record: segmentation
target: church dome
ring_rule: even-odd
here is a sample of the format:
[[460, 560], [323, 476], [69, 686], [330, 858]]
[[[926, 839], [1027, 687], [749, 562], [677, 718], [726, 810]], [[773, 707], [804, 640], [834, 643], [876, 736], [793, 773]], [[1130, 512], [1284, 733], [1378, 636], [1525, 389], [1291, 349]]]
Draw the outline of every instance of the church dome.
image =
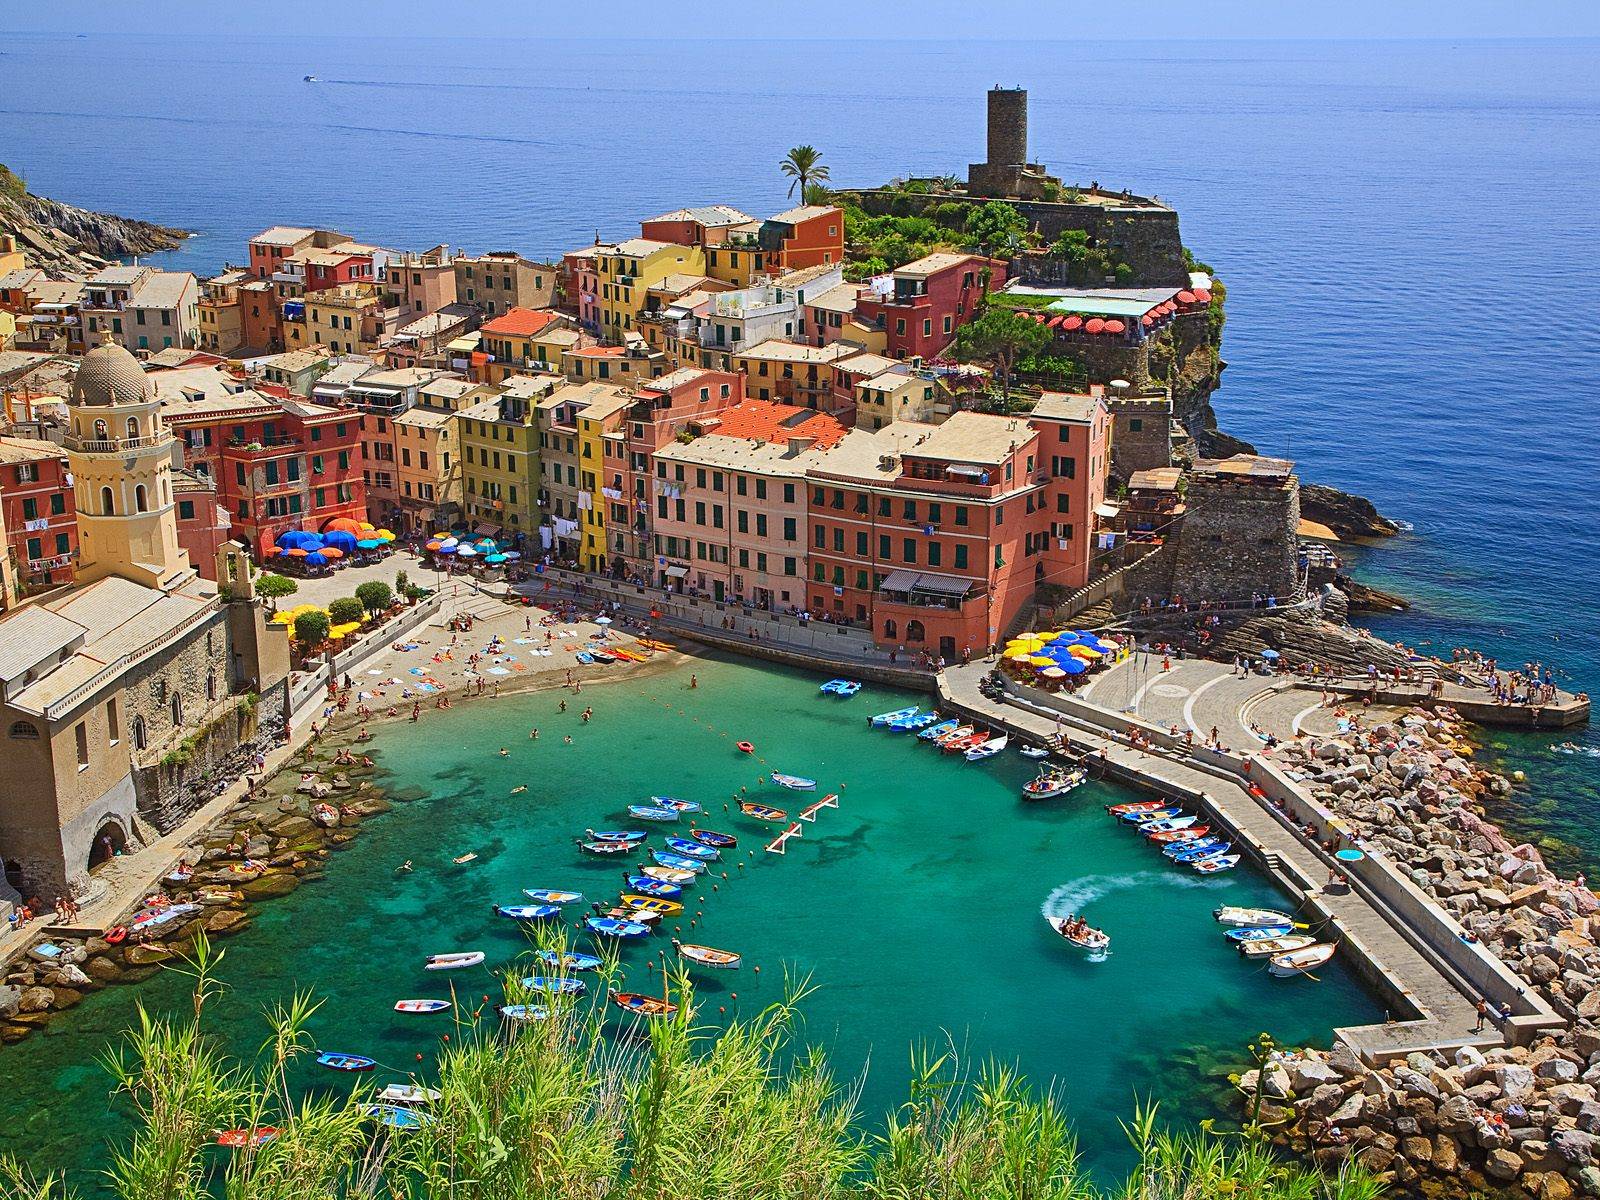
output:
[[149, 402], [154, 400], [153, 388], [138, 360], [124, 347], [109, 340], [85, 353], [72, 381], [69, 404], [89, 406], [108, 406]]

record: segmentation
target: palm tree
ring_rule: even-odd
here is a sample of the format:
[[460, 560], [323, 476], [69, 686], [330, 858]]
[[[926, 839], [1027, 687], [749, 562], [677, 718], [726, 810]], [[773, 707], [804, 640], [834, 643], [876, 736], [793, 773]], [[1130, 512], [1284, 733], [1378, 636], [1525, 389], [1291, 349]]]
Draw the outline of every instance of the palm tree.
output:
[[798, 186], [803, 202], [808, 184], [826, 182], [830, 177], [829, 168], [820, 162], [820, 152], [810, 145], [801, 145], [791, 149], [779, 166], [783, 174], [793, 179], [787, 195], [793, 197]]

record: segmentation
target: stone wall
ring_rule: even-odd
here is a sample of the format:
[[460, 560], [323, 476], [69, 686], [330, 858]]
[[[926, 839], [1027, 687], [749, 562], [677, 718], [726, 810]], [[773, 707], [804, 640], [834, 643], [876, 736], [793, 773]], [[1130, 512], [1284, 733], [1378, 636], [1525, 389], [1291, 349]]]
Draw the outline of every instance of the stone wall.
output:
[[[218, 608], [205, 623], [131, 669], [124, 678], [122, 698], [125, 718], [137, 761], [148, 761], [171, 749], [195, 728], [218, 703], [227, 699], [230, 692], [227, 664], [231, 645], [224, 611]], [[142, 722], [143, 737], [133, 731]]]
[[1112, 475], [1124, 484], [1134, 472], [1171, 465], [1171, 423], [1172, 405], [1165, 397], [1107, 396], [1107, 405], [1112, 421]]
[[1195, 476], [1189, 482], [1186, 513], [1177, 533], [1170, 593], [1186, 602], [1223, 602], [1249, 599], [1253, 594], [1276, 597], [1280, 602], [1299, 596], [1296, 534], [1299, 522], [1298, 483], [1291, 475], [1287, 483], [1246, 482], [1236, 478]]

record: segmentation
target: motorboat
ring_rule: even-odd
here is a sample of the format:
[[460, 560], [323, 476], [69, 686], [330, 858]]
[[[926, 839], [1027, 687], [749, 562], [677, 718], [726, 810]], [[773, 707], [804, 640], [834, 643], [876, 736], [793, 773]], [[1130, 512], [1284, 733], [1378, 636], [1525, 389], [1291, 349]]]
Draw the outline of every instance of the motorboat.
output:
[[1301, 949], [1315, 944], [1315, 937], [1307, 934], [1287, 934], [1283, 936], [1236, 943], [1236, 948], [1245, 958], [1267, 958]]
[[958, 719], [946, 719], [918, 731], [917, 735], [918, 739], [932, 741], [951, 733], [961, 727]]
[[1294, 925], [1294, 919], [1291, 915], [1268, 909], [1231, 906], [1223, 906], [1214, 910], [1213, 916], [1219, 923], [1236, 926]]
[[1186, 843], [1204, 839], [1210, 832], [1210, 825], [1196, 825], [1177, 829], [1160, 830], [1144, 835], [1154, 844], [1167, 844], [1177, 842]]
[[683, 894], [683, 886], [643, 875], [625, 875], [625, 881], [628, 887], [640, 894], [671, 900], [679, 899]]
[[933, 711], [915, 713], [909, 717], [889, 722], [887, 727], [892, 732], [912, 732], [919, 731], [931, 726], [938, 721], [938, 714]]
[[581, 892], [565, 890], [531, 888], [522, 890], [525, 897], [536, 903], [560, 905], [581, 902], [584, 898]]
[[654, 1018], [673, 1015], [678, 1011], [678, 1005], [661, 997], [645, 995], [640, 993], [611, 991], [610, 998], [613, 1004], [634, 1015]]
[[1150, 821], [1155, 821], [1179, 817], [1183, 815], [1183, 809], [1173, 806], [1164, 806], [1153, 809], [1143, 809], [1121, 813], [1117, 815], [1117, 819], [1124, 823], [1137, 825]]
[[433, 1124], [437, 1119], [433, 1114], [408, 1106], [374, 1103], [365, 1108], [365, 1114], [388, 1128], [398, 1131], [406, 1131]]
[[453, 952], [430, 955], [425, 961], [424, 969], [432, 971], [468, 968], [482, 963], [486, 957], [483, 951], [472, 951], [470, 952]]
[[966, 750], [965, 755], [966, 760], [970, 762], [980, 761], [998, 754], [1009, 744], [1009, 734], [1004, 734]]
[[1276, 977], [1287, 978], [1306, 974], [1328, 962], [1336, 951], [1334, 943], [1317, 943], [1310, 946], [1273, 956], [1269, 960], [1268, 972]]
[[1289, 935], [1295, 930], [1293, 924], [1286, 923], [1274, 925], [1236, 928], [1227, 930], [1224, 936], [1231, 942], [1242, 943], [1268, 940]]
[[1119, 818], [1129, 814], [1148, 813], [1170, 807], [1168, 801], [1143, 801], [1137, 802], [1124, 803], [1107, 806], [1107, 812]]
[[854, 681], [840, 678], [831, 680], [821, 685], [819, 690], [823, 694], [847, 698], [856, 694], [861, 689], [861, 683]]
[[402, 1013], [423, 1015], [437, 1013], [449, 1010], [452, 1002], [441, 999], [404, 999], [394, 1003], [394, 1011]]
[[699, 829], [692, 829], [689, 834], [690, 838], [706, 846], [720, 849], [735, 848], [738, 843], [737, 837], [731, 834], [711, 830]]
[[587, 985], [583, 980], [564, 976], [536, 976], [523, 976], [519, 981], [521, 987], [529, 991], [555, 995], [581, 995], [586, 991]]
[[703, 873], [707, 868], [706, 860], [690, 857], [665, 850], [652, 852], [652, 857], [657, 864], [661, 866], [692, 872], [696, 874]]
[[1047, 922], [1058, 935], [1071, 944], [1090, 952], [1091, 957], [1102, 957], [1108, 952], [1110, 940], [1109, 936], [1102, 931], [1064, 917], [1046, 917]]
[[1042, 746], [1024, 745], [1019, 748], [1019, 754], [1024, 757], [1035, 760], [1043, 760], [1048, 758], [1051, 752], [1048, 748]]
[[720, 858], [721, 852], [716, 847], [704, 845], [697, 841], [690, 839], [672, 837], [665, 840], [666, 847], [672, 852], [688, 857], [706, 861], [714, 861]]
[[558, 951], [551, 949], [542, 949], [535, 952], [534, 957], [547, 967], [572, 971], [586, 971], [599, 969], [604, 960], [597, 956], [573, 951]]
[[665, 883], [686, 887], [692, 885], [697, 877], [695, 872], [676, 868], [659, 866], [644, 866], [639, 869], [640, 874], [651, 879]]
[[652, 795], [649, 799], [651, 805], [660, 808], [667, 808], [682, 813], [697, 813], [701, 811], [701, 805], [697, 802], [672, 797]]
[[1228, 870], [1238, 865], [1242, 856], [1235, 854], [1216, 854], [1189, 863], [1192, 869], [1201, 874], [1213, 874]]
[[1065, 794], [1083, 783], [1087, 773], [1080, 768], [1069, 771], [1047, 769], [1042, 771], [1038, 777], [1024, 785], [1022, 793], [1025, 800], [1044, 800]]
[[318, 1054], [315, 1060], [316, 1064], [329, 1069], [348, 1072], [362, 1072], [374, 1069], [377, 1065], [376, 1060], [365, 1056], [333, 1052], [324, 1052]]
[[790, 790], [801, 791], [811, 791], [816, 789], [816, 782], [810, 779], [776, 772], [772, 772], [770, 776], [772, 783]]
[[742, 814], [764, 821], [781, 822], [787, 820], [788, 815], [785, 810], [756, 802], [742, 801], [739, 806]]
[[675, 822], [679, 820], [680, 810], [643, 805], [629, 805], [626, 810], [629, 816], [642, 821], [657, 822]]
[[627, 906], [619, 902], [608, 908], [603, 908], [598, 904], [594, 905], [595, 915], [628, 923], [644, 925], [653, 932], [664, 916], [661, 912], [648, 909], [640, 909]]
[[591, 829], [584, 832], [589, 841], [635, 843], [645, 840], [648, 835], [643, 831], [630, 830], [612, 831], [595, 831]]
[[1137, 822], [1136, 826], [1142, 834], [1150, 834], [1188, 828], [1193, 826], [1198, 822], [1199, 818], [1193, 815], [1174, 816], [1148, 819], [1144, 821]]
[[519, 904], [517, 905], [496, 905], [493, 909], [495, 915], [510, 919], [521, 921], [543, 920], [558, 915], [561, 911], [561, 906], [557, 904]]
[[595, 841], [586, 841], [579, 839], [577, 844], [582, 851], [586, 853], [603, 856], [608, 855], [627, 854], [638, 848], [639, 842]]
[[975, 732], [974, 726], [959, 723], [956, 727], [934, 739], [935, 744], [942, 749], [948, 742], [969, 737]]
[[742, 962], [742, 955], [737, 953], [700, 945], [682, 943], [674, 938], [673, 946], [680, 957], [694, 964], [714, 969], [730, 970], [739, 968]]
[[497, 1006], [497, 1011], [505, 1021], [515, 1023], [528, 1023], [542, 1021], [548, 1018], [550, 1011], [548, 1007], [540, 1005], [520, 1004], [506, 1004]]
[[1162, 854], [1178, 862], [1191, 861], [1210, 853], [1223, 853], [1232, 845], [1220, 837], [1207, 837], [1186, 842], [1171, 842], [1163, 845]]
[[911, 706], [875, 715], [869, 718], [869, 724], [873, 726], [885, 726], [894, 721], [908, 718], [914, 716], [919, 710], [919, 706]]
[[411, 1084], [390, 1083], [376, 1093], [373, 1100], [381, 1103], [394, 1104], [426, 1104], [436, 1102], [442, 1098], [442, 1092], [437, 1089]]
[[605, 916], [592, 916], [585, 918], [584, 924], [591, 932], [601, 936], [622, 940], [628, 940], [646, 937], [650, 934], [651, 930], [647, 924]]

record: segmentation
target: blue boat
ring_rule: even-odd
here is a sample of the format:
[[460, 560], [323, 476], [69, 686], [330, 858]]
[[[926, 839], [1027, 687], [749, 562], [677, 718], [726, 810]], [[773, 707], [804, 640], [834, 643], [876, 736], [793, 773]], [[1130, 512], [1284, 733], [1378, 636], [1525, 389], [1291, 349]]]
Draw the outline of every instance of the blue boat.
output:
[[706, 829], [695, 829], [690, 831], [691, 838], [703, 845], [720, 849], [735, 848], [739, 841], [735, 835]]
[[773, 783], [785, 788], [798, 791], [813, 791], [816, 787], [816, 782], [810, 779], [784, 774], [777, 772], [772, 772], [770, 776]]
[[643, 805], [628, 805], [627, 810], [629, 816], [642, 821], [661, 822], [676, 822], [679, 818], [680, 814], [679, 810], [668, 808]]
[[1228, 846], [1227, 842], [1219, 837], [1208, 836], [1202, 839], [1196, 840], [1171, 842], [1162, 846], [1162, 855], [1177, 860], [1182, 860], [1193, 854], [1200, 854], [1213, 851]]
[[669, 808], [681, 813], [696, 813], [701, 811], [701, 805], [697, 802], [662, 796], [649, 796], [650, 804], [660, 808]]
[[497, 1010], [504, 1019], [516, 1023], [547, 1020], [550, 1011], [546, 1006], [526, 1004], [507, 1004], [498, 1006]]
[[595, 661], [592, 655], [586, 651], [578, 651], [575, 655], [576, 660], [581, 664], [586, 665], [592, 665]]
[[550, 949], [536, 951], [534, 957], [548, 967], [577, 971], [586, 971], [598, 969], [604, 961], [598, 956], [572, 951], [560, 952]]
[[914, 716], [919, 710], [918, 706], [911, 706], [871, 716], [869, 723], [874, 726], [883, 726], [897, 720], [903, 720]]
[[432, 1114], [403, 1105], [389, 1104], [372, 1104], [365, 1111], [367, 1116], [377, 1120], [386, 1127], [397, 1130], [410, 1130], [433, 1124], [436, 1119]]
[[582, 995], [586, 990], [586, 983], [580, 979], [565, 977], [527, 976], [520, 979], [521, 986], [527, 990], [559, 995]]
[[594, 934], [621, 940], [643, 938], [650, 934], [650, 928], [646, 925], [610, 917], [591, 916], [585, 919], [584, 924]]
[[706, 860], [686, 856], [668, 851], [654, 851], [651, 856], [657, 864], [667, 867], [701, 873], [707, 869]]
[[821, 685], [820, 690], [823, 694], [832, 695], [847, 698], [856, 694], [862, 686], [859, 682], [845, 679], [833, 679]]
[[519, 904], [517, 905], [496, 905], [493, 910], [496, 915], [510, 919], [522, 921], [543, 920], [557, 915], [562, 911], [559, 904]]
[[1231, 929], [1227, 931], [1224, 936], [1233, 942], [1252, 942], [1287, 936], [1293, 932], [1294, 925], [1272, 925]]
[[665, 844], [669, 850], [689, 857], [709, 861], [720, 859], [720, 850], [689, 839], [668, 837]]
[[922, 740], [933, 740], [953, 731], [959, 727], [959, 721], [955, 719], [947, 719], [920, 731], [917, 736]]
[[1130, 812], [1118, 814], [1118, 819], [1125, 823], [1137, 825], [1150, 821], [1158, 820], [1181, 816], [1183, 809], [1176, 807], [1168, 807], [1159, 809], [1136, 812]]
[[641, 894], [672, 900], [680, 898], [683, 894], [683, 888], [677, 885], [642, 875], [630, 875], [625, 877], [628, 888]]
[[586, 830], [585, 834], [590, 841], [603, 842], [642, 842], [649, 836], [643, 831], [602, 831]]
[[1191, 842], [1189, 850], [1174, 856], [1175, 863], [1192, 864], [1205, 859], [1227, 855], [1232, 850], [1232, 843], [1225, 841], [1208, 840], [1205, 844], [1197, 846]]
[[537, 903], [558, 905], [581, 902], [584, 898], [581, 892], [566, 890], [530, 888], [522, 890], [525, 897]]
[[932, 711], [918, 713], [911, 717], [889, 723], [888, 727], [891, 732], [898, 732], [919, 731], [928, 727], [938, 720], [938, 714]]
[[364, 1056], [332, 1052], [319, 1053], [315, 1060], [317, 1064], [329, 1069], [351, 1072], [361, 1072], [373, 1069], [377, 1065], [376, 1060]]

